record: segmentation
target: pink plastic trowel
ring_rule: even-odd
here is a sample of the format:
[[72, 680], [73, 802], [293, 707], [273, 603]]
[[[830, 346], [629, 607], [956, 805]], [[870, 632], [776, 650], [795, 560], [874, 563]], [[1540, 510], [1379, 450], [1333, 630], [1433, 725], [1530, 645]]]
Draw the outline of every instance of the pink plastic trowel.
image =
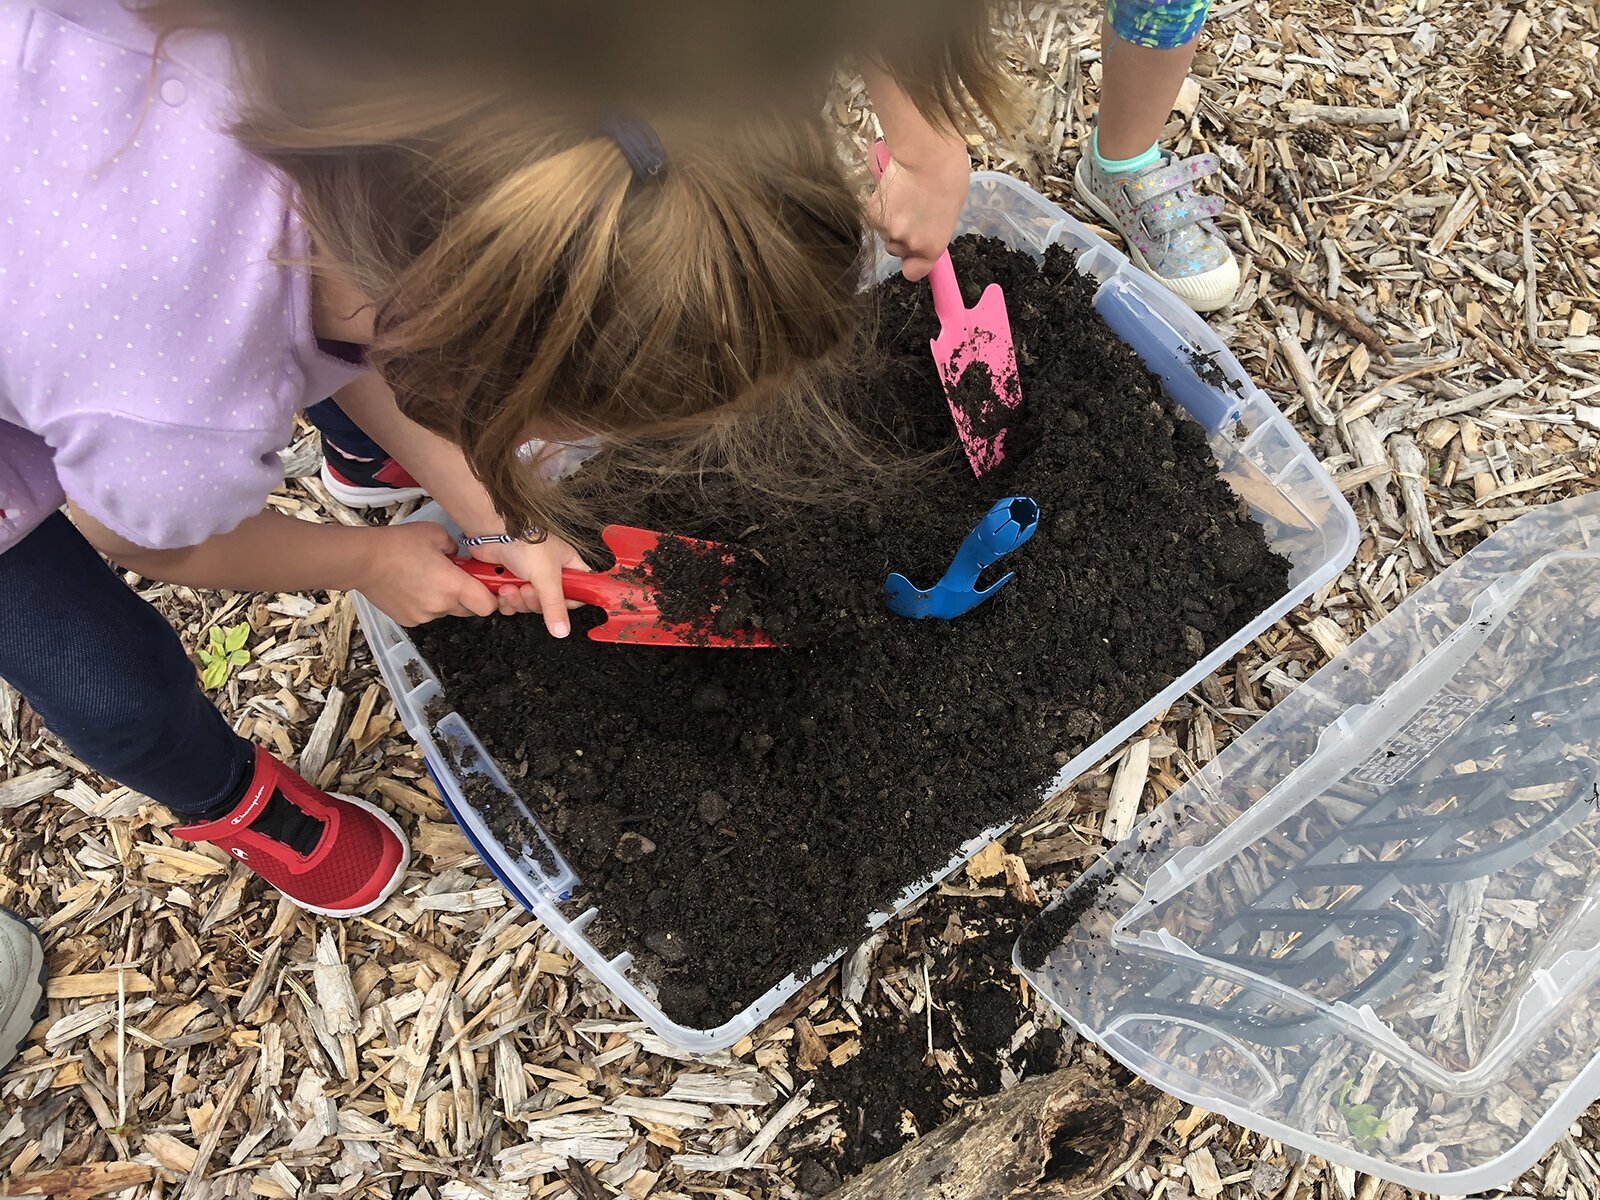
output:
[[[1007, 411], [1020, 407], [1021, 393], [1011, 327], [1003, 293], [998, 284], [989, 284], [973, 308], [966, 309], [948, 250], [938, 260], [928, 277], [941, 332], [929, 344], [961, 442], [975, 474], [980, 478], [1006, 459]], [[891, 158], [882, 138], [874, 144], [874, 175], [880, 178]]]

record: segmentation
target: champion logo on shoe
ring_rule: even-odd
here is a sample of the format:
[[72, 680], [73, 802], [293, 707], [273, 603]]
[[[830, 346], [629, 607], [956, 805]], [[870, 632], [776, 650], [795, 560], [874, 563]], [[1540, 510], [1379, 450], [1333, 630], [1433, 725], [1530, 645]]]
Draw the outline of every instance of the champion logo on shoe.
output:
[[270, 780], [257, 782], [252, 788], [245, 800], [228, 819], [228, 825], [236, 827], [246, 827], [260, 815], [271, 798], [274, 789]]

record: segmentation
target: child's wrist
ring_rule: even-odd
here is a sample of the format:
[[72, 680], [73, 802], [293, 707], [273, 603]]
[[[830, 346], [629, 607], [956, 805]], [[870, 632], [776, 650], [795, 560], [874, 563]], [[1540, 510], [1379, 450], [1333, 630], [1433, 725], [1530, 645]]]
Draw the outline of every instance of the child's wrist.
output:
[[389, 535], [394, 526], [351, 529], [351, 551], [347, 556], [348, 578], [337, 586], [336, 590], [366, 590], [379, 575], [393, 549], [388, 547]]

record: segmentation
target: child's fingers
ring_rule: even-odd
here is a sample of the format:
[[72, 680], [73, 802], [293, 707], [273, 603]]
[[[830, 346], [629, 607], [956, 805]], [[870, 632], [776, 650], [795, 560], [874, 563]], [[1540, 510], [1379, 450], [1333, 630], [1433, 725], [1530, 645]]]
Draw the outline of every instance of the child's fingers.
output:
[[869, 223], [881, 232], [885, 229], [888, 220], [889, 192], [881, 178], [870, 195], [865, 206], [865, 214]]
[[485, 586], [462, 574], [466, 584], [461, 589], [458, 597], [460, 606], [467, 611], [457, 615], [467, 615], [483, 617], [492, 615], [499, 610], [499, 598]]
[[501, 588], [502, 612], [510, 614], [539, 613], [539, 602], [537, 590], [530, 583], [515, 587]]
[[886, 233], [882, 235], [885, 252], [901, 261], [902, 273], [909, 279], [914, 281], [923, 278], [931, 269], [934, 259], [927, 256], [926, 247], [908, 237], [892, 236]]
[[553, 637], [564, 638], [570, 633], [570, 623], [559, 570], [546, 577], [533, 581], [537, 591], [537, 601], [547, 629]]
[[418, 531], [418, 536], [425, 538], [431, 547], [443, 553], [450, 554], [458, 552], [458, 545], [455, 537], [442, 525], [436, 522], [417, 522], [411, 527]]
[[[592, 573], [592, 568], [574, 549], [562, 564], [564, 569], [580, 571], [587, 573]], [[583, 606], [582, 602], [575, 600], [567, 599], [564, 604], [569, 611], [574, 610]]]
[[490, 588], [479, 582], [441, 556], [429, 565], [429, 570], [437, 573], [437, 577], [418, 587], [417, 596], [430, 598], [424, 602], [429, 604], [435, 614], [463, 617], [493, 615], [499, 608], [498, 598]]

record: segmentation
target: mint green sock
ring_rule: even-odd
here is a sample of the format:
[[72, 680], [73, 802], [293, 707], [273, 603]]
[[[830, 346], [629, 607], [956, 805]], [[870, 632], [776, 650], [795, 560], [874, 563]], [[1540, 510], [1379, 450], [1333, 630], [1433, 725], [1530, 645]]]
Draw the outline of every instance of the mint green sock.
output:
[[1096, 166], [1105, 174], [1119, 174], [1139, 170], [1160, 163], [1160, 153], [1158, 144], [1154, 143], [1145, 151], [1129, 158], [1121, 159], [1107, 159], [1100, 154], [1098, 147], [1098, 135], [1097, 130], [1091, 140], [1091, 152]]

